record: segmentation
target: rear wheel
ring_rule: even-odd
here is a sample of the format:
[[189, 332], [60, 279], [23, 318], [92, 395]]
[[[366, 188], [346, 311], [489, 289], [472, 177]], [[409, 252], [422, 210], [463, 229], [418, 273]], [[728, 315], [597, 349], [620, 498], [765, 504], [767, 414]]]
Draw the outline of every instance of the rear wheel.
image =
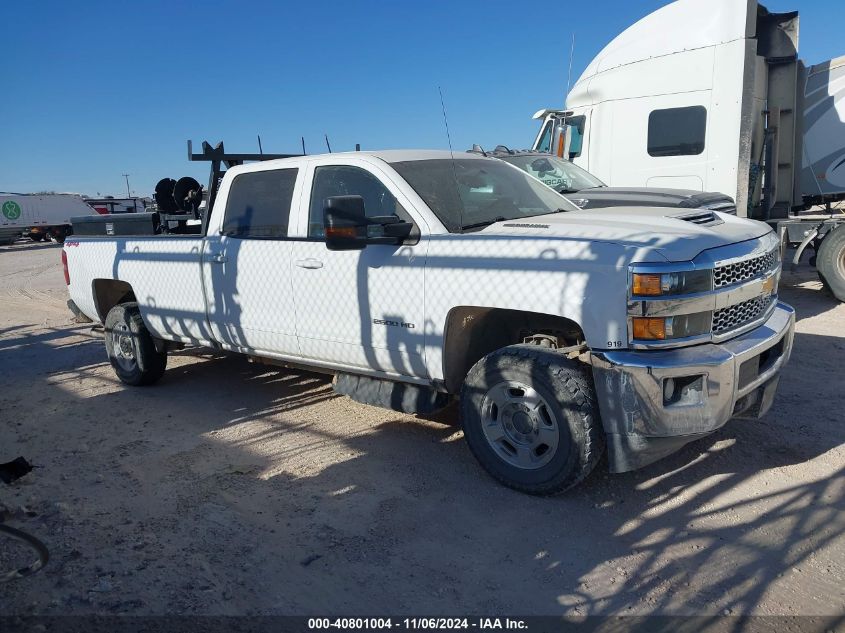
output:
[[32, 241], [36, 242], [40, 242], [44, 240], [46, 236], [42, 233], [29, 233], [29, 236]]
[[605, 440], [590, 372], [585, 366], [551, 351], [530, 345], [516, 345], [499, 350], [483, 358], [470, 370], [463, 387], [461, 402], [462, 424], [468, 444], [481, 465], [494, 477], [507, 486], [530, 494], [549, 495], [562, 492], [580, 483], [594, 468], [604, 450]]
[[66, 227], [56, 227], [50, 230], [50, 237], [59, 244], [63, 244], [67, 237], [69, 233], [69, 229]]
[[105, 341], [106, 351], [110, 362], [119, 379], [124, 383], [135, 386], [152, 384], [161, 378], [166, 368], [167, 354], [156, 350], [153, 339], [143, 323], [137, 303], [121, 303], [110, 310], [105, 321]]
[[840, 301], [845, 302], [845, 224], [832, 231], [823, 239], [818, 251], [816, 262], [819, 276], [825, 288], [829, 291]]

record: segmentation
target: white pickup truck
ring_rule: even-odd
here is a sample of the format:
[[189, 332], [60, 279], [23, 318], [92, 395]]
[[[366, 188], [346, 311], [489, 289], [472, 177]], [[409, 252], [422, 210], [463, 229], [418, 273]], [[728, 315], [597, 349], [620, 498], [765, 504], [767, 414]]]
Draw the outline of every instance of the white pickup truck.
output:
[[553, 494], [574, 486], [588, 476], [607, 446], [611, 472], [640, 468], [723, 426], [732, 416], [762, 416], [772, 404], [781, 368], [788, 361], [793, 341], [794, 311], [776, 298], [780, 271], [779, 241], [767, 225], [703, 209], [633, 208], [583, 210], [513, 165], [482, 156], [410, 150], [304, 156], [234, 167], [227, 171], [201, 235], [72, 237], [64, 245], [63, 256], [71, 299], [85, 315], [104, 324], [106, 350], [119, 379], [131, 385], [149, 385], [164, 376], [168, 349], [186, 345], [223, 349], [278, 363], [336, 374], [335, 389], [359, 401], [409, 412], [428, 413], [460, 395], [462, 426], [469, 446], [484, 468], [505, 485], [533, 494]]

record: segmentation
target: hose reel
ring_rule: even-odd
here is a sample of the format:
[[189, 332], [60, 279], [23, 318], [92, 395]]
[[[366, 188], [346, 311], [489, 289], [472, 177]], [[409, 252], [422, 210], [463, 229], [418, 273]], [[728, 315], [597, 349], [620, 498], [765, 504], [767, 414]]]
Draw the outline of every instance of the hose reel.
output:
[[191, 214], [194, 219], [199, 219], [199, 209], [203, 196], [203, 188], [197, 180], [191, 177], [182, 177], [178, 181], [171, 178], [164, 178], [156, 184], [154, 197], [160, 212], [167, 214]]

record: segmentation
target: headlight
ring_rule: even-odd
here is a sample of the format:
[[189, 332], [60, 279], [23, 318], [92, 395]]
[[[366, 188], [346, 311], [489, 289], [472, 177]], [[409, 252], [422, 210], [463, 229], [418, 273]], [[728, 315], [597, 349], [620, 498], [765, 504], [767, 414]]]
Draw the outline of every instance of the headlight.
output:
[[672, 265], [634, 265], [630, 275], [629, 306], [629, 338], [631, 343], [656, 344], [670, 347], [674, 341], [684, 343], [698, 340], [711, 334], [713, 320], [713, 268], [696, 268], [691, 262]]
[[632, 325], [632, 339], [643, 341], [661, 341], [675, 339], [683, 339], [703, 335], [711, 332], [713, 312], [707, 311], [698, 313], [665, 317], [633, 317], [631, 321]]
[[712, 291], [712, 270], [694, 270], [685, 272], [669, 273], [633, 273], [632, 278], [632, 297], [648, 297], [682, 295]]

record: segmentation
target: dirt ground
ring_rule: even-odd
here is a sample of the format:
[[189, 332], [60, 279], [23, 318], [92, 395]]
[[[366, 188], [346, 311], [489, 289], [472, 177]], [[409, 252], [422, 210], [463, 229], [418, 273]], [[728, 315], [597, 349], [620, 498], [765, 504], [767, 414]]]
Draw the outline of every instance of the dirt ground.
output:
[[[0, 250], [0, 463], [23, 455], [38, 468], [11, 486], [0, 485], [0, 500], [13, 524], [42, 538], [52, 553], [48, 566], [31, 578], [0, 586], [0, 615], [19, 614], [521, 614], [786, 614], [837, 615], [845, 613], [845, 329], [845, 307], [823, 293], [812, 271], [785, 275], [781, 294], [800, 314], [794, 353], [772, 411], [762, 421], [732, 421], [721, 431], [642, 471], [611, 477], [604, 462], [584, 485], [559, 498], [535, 499], [500, 487], [480, 469], [464, 444], [453, 408], [431, 420], [370, 408], [334, 395], [325, 376], [255, 366], [240, 358], [193, 351], [173, 354], [165, 378], [153, 388], [126, 388], [116, 381], [97, 333], [70, 320], [57, 246], [20, 242]], [[0, 538], [0, 572], [29, 558]]]

